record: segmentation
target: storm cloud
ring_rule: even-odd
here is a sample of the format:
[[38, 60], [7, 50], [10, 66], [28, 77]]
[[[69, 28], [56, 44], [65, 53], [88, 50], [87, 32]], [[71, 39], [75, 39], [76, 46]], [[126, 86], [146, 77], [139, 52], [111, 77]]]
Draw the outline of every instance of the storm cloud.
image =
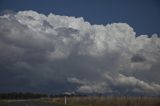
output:
[[[137, 35], [133, 28], [126, 23], [115, 23], [104, 25], [92, 25], [81, 17], [80, 18], [56, 15], [51, 12], [48, 16], [30, 10], [28, 11], [22, 11], [12, 14], [5, 14], [0, 17], [0, 79], [1, 90], [4, 89], [15, 87], [22, 90], [27, 87], [43, 87], [43, 88], [51, 86], [50, 90], [54, 91], [58, 85], [64, 88], [64, 91], [72, 91], [86, 93], [118, 93], [116, 94], [125, 93], [137, 93], [149, 95], [159, 95], [160, 89], [160, 40], [157, 34], [153, 34], [150, 38], [146, 35]], [[67, 87], [66, 84], [70, 84]]]

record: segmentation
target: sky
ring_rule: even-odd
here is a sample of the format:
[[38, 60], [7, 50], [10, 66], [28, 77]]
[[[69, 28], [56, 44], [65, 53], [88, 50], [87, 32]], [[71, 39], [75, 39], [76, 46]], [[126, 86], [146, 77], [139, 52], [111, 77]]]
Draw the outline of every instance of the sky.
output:
[[81, 0], [77, 1], [73, 0], [47, 0], [43, 1], [37, 0], [11, 0], [0, 0], [0, 13], [1, 11], [0, 20], [0, 92], [36, 92], [54, 94], [68, 92], [73, 93], [77, 92], [80, 93], [95, 94], [99, 93], [104, 94], [127, 95], [137, 95], [160, 96], [160, 77], [159, 79], [160, 71], [160, 24], [160, 2], [157, 0], [101, 0]]

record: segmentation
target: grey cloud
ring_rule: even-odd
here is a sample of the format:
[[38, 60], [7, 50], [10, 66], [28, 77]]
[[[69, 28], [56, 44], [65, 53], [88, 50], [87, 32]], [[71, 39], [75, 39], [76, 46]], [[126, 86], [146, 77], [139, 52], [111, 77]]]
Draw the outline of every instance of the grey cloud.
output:
[[138, 55], [137, 55], [133, 55], [133, 57], [131, 59], [132, 62], [143, 62], [147, 60], [142, 56]]
[[46, 28], [53, 28], [53, 27], [48, 21], [44, 20], [43, 22], [43, 26]]
[[[138, 91], [140, 92], [144, 92], [150, 94], [156, 94], [158, 93], [160, 89], [160, 85], [154, 83], [150, 83], [150, 84], [141, 80], [138, 79], [132, 76], [127, 76], [120, 74], [116, 76], [112, 77], [114, 76], [110, 76], [107, 74], [105, 75], [108, 80], [112, 82], [111, 83], [115, 86], [122, 86], [125, 92], [126, 91], [132, 90], [132, 92]], [[115, 77], [117, 78], [114, 78]]]
[[[49, 14], [48, 16], [29, 10], [31, 11], [21, 11], [15, 14], [5, 14], [0, 17], [0, 71], [0, 76], [6, 75], [11, 76], [15, 83], [23, 83], [20, 81], [25, 81], [25, 84], [31, 87], [34, 85], [38, 88], [39, 87], [52, 85], [53, 86], [59, 84], [60, 87], [64, 84], [64, 88], [65, 91], [75, 91], [89, 93], [119, 93], [122, 88], [129, 92], [142, 93], [150, 95], [151, 93], [158, 95], [160, 90], [160, 81], [158, 76], [160, 67], [160, 38], [155, 34], [150, 38], [145, 35], [139, 35], [137, 38], [133, 28], [126, 23], [116, 23], [104, 25], [92, 25], [84, 20], [83, 18], [79, 18]], [[1, 80], [0, 84], [6, 82]], [[71, 86], [69, 88], [64, 82]], [[3, 76], [3, 80], [6, 80]]]

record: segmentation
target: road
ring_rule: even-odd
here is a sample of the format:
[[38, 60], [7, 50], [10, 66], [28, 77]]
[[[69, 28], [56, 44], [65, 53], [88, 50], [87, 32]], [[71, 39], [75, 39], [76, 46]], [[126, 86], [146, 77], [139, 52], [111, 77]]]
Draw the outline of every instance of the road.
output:
[[61, 106], [63, 105], [58, 105], [45, 103], [36, 101], [16, 101], [18, 102], [14, 102], [5, 104], [0, 104], [0, 106]]

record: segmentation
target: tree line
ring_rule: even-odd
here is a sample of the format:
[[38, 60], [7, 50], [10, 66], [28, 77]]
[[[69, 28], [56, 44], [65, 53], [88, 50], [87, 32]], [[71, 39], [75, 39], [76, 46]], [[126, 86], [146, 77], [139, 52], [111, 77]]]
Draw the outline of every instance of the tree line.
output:
[[63, 93], [52, 95], [53, 94], [50, 95], [38, 93], [33, 93], [29, 92], [25, 93], [21, 92], [14, 92], [10, 93], [0, 93], [0, 99], [32, 99], [47, 98], [62, 97], [66, 96], [69, 97], [83, 97], [88, 95], [80, 94], [67, 94]]
[[0, 99], [35, 99], [47, 97], [49, 96], [45, 94], [35, 93], [28, 93], [30, 92], [25, 93], [19, 92], [20, 93], [14, 92], [10, 93], [0, 93]]

